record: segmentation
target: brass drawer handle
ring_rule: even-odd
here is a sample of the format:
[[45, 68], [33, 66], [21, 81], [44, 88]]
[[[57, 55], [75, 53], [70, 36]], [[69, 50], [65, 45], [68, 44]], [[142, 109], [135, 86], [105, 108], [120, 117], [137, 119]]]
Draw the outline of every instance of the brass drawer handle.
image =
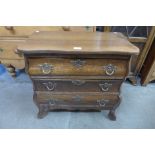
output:
[[102, 107], [103, 107], [110, 102], [108, 101], [110, 100], [100, 99], [102, 100], [97, 100], [97, 103]]
[[117, 68], [117, 67], [111, 64], [107, 64], [109, 65], [103, 66], [104, 71], [105, 69], [106, 74], [110, 76], [114, 74]]
[[85, 60], [78, 59], [76, 60], [72, 60], [69, 62], [73, 63], [71, 64], [77, 68], [80, 68], [84, 66], [86, 62]]
[[72, 83], [77, 86], [83, 85], [85, 82], [86, 81], [80, 80], [73, 80]]
[[56, 87], [56, 83], [54, 82], [46, 82], [48, 83], [43, 83], [43, 85], [48, 89], [46, 90], [53, 91]]
[[109, 87], [111, 87], [113, 85], [109, 83], [103, 83], [99, 84], [99, 85], [102, 91], [105, 91], [103, 92], [109, 91]]
[[41, 64], [38, 66], [42, 69], [41, 70], [44, 74], [48, 74], [52, 72], [53, 68], [54, 68], [53, 65], [46, 63], [42, 64]]

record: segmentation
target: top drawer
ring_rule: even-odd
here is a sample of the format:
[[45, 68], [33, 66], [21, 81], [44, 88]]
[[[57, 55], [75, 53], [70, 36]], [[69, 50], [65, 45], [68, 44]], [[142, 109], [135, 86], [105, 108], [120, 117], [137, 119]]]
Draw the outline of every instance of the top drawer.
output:
[[31, 75], [40, 75], [45, 76], [49, 75], [56, 76], [105, 76], [105, 78], [113, 77], [116, 78], [123, 78], [127, 75], [128, 71], [128, 60], [120, 59], [93, 58], [84, 58], [80, 59], [66, 58], [28, 58], [28, 63], [29, 65], [28, 69], [28, 73]]
[[0, 26], [0, 36], [28, 36], [35, 32], [44, 31], [93, 31], [93, 27], [79, 26], [64, 27], [62, 26]]

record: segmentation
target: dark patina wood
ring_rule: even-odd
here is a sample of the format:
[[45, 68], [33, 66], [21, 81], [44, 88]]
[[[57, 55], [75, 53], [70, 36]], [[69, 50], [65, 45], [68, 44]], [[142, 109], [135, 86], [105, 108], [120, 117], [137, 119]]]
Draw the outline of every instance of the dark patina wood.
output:
[[120, 88], [123, 81], [128, 75], [130, 71], [131, 65], [130, 63], [133, 55], [138, 55], [139, 49], [127, 41], [127, 40], [121, 33], [93, 33], [61, 32], [42, 32], [35, 34], [22, 45], [18, 47], [18, 53], [25, 55], [26, 70], [32, 79], [34, 91], [34, 100], [39, 109], [38, 117], [43, 118], [49, 111], [58, 110], [95, 110], [99, 111], [104, 110], [110, 110], [108, 115], [111, 120], [116, 120], [115, 110], [120, 105]]
[[[29, 67], [28, 71], [29, 75], [44, 75], [44, 76], [48, 75], [67, 76], [77, 76], [86, 75], [95, 76], [99, 75], [106, 76], [111, 76], [111, 75], [115, 76], [119, 78], [124, 78], [122, 77], [126, 76], [128, 70], [125, 68], [128, 68], [128, 61], [121, 59], [116, 60], [111, 58], [112, 59], [100, 59], [102, 58], [95, 59], [81, 58], [83, 59], [76, 58], [72, 59], [72, 58], [32, 58], [28, 59], [29, 63]], [[112, 71], [108, 71], [108, 69], [109, 67], [109, 70], [112, 69]]]
[[34, 91], [41, 91], [58, 92], [72, 92], [74, 89], [74, 92], [94, 92], [111, 93], [118, 93], [119, 91], [119, 89], [123, 81], [124, 80], [99, 80], [77, 79], [36, 79], [36, 78], [32, 80], [34, 85]]

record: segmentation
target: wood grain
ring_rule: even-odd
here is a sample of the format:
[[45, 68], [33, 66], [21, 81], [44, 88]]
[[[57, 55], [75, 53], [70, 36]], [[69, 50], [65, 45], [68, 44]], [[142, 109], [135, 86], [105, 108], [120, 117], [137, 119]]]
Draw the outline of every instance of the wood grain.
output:
[[41, 91], [58, 92], [73, 92], [74, 89], [74, 92], [94, 92], [111, 93], [116, 93], [116, 95], [119, 91], [119, 89], [123, 81], [121, 80], [93, 80], [81, 79], [83, 80], [75, 79], [42, 79], [38, 78], [40, 79], [33, 79], [34, 89], [34, 91]]
[[31, 75], [44, 75], [46, 76], [48, 74], [43, 74], [42, 69], [41, 71], [40, 65], [45, 63], [49, 64], [53, 66], [53, 70], [49, 73], [49, 75], [53, 75], [66, 76], [66, 75], [70, 76], [79, 75], [79, 76], [84, 75], [93, 75], [91, 76], [97, 75], [95, 76], [100, 75], [105, 76], [107, 75], [105, 69], [104, 71], [104, 66], [106, 66], [110, 64], [117, 67], [115, 72], [113, 76], [120, 78], [123, 78], [127, 73], [128, 61], [124, 60], [105, 59], [80, 59], [80, 60], [85, 62], [85, 64], [81, 67], [77, 67], [72, 64], [71, 61], [75, 61], [78, 59], [58, 58], [32, 58], [28, 59], [29, 66], [28, 73]]
[[139, 53], [139, 49], [135, 46], [133, 45], [119, 33], [109, 33], [95, 32], [97, 33], [89, 32], [41, 32], [33, 34], [27, 42], [22, 45], [18, 46], [18, 51], [20, 52], [24, 51], [24, 53], [35, 53], [39, 51], [41, 52], [39, 53], [44, 53], [44, 51], [51, 53], [55, 53], [56, 52], [57, 54], [64, 53], [71, 53], [75, 54], [76, 53], [83, 54], [88, 53], [92, 54], [94, 53], [99, 54], [103, 53], [112, 54], [133, 54], [138, 55]]
[[[66, 108], [66, 109], [71, 106], [72, 107], [77, 108], [81, 106], [85, 107], [89, 107], [96, 109], [102, 109], [107, 107], [112, 108], [112, 106], [118, 102], [119, 98], [117, 95], [112, 95], [114, 96], [108, 95], [104, 95], [101, 93], [97, 94], [91, 93], [90, 94], [86, 93], [66, 93], [62, 93], [56, 94], [45, 92], [36, 92], [37, 96], [37, 102], [39, 102], [41, 104], [47, 104], [47, 103], [54, 108], [58, 108], [58, 106], [60, 110], [62, 108]], [[103, 106], [99, 104], [101, 103], [100, 102], [102, 99], [104, 103], [105, 101], [105, 106], [102, 102]]]
[[[112, 120], [116, 120], [115, 110], [120, 105], [120, 91], [121, 85], [124, 80], [129, 74], [131, 67], [131, 59], [133, 55], [137, 55], [139, 53], [139, 49], [133, 45], [120, 33], [105, 33], [77, 32], [50, 32], [52, 33], [43, 32], [32, 35], [23, 45], [18, 47], [18, 52], [23, 53], [25, 57], [26, 69], [31, 78], [33, 83], [34, 93], [33, 98], [39, 110], [38, 114], [38, 118], [42, 118], [47, 115], [50, 110], [110, 110], [108, 116]], [[105, 83], [111, 85], [106, 86]]]

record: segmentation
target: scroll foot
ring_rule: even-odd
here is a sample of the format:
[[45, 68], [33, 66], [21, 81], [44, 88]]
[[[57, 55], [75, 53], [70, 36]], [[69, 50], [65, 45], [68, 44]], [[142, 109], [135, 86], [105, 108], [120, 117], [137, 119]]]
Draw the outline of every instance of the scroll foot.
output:
[[128, 80], [132, 83], [131, 84], [135, 86], [137, 85], [137, 80], [136, 76], [132, 76], [134, 77], [130, 77]]
[[44, 118], [48, 113], [49, 109], [47, 104], [40, 104], [39, 106], [39, 110], [38, 115], [37, 115], [39, 119]]
[[115, 121], [116, 119], [116, 115], [114, 110], [110, 110], [108, 116], [110, 120]]

